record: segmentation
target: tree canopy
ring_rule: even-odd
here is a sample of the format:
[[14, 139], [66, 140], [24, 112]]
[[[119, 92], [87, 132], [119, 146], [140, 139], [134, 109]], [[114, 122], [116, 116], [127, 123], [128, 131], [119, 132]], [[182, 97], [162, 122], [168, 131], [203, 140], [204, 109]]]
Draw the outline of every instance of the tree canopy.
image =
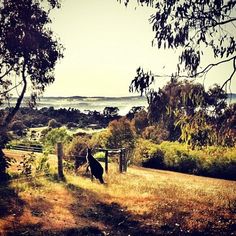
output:
[[[2, 0], [0, 3], [0, 84], [0, 106], [3, 101], [8, 99], [11, 95], [12, 90], [17, 88], [18, 96], [15, 106], [7, 112], [1, 120], [0, 127], [0, 131], [1, 135], [0, 140], [0, 148], [2, 148], [6, 142], [4, 133], [5, 133], [10, 123], [18, 110], [25, 95], [26, 91], [29, 86], [33, 89], [34, 93], [32, 97], [35, 98], [35, 94], [39, 93], [44, 91], [45, 87], [54, 82], [54, 71], [56, 63], [62, 56], [63, 47], [54, 36], [52, 31], [49, 27], [51, 20], [49, 16], [50, 10], [56, 7], [60, 7], [60, 4], [58, 0], [49, 0], [45, 1], [33, 0]], [[1, 150], [0, 159], [3, 154]]]
[[[177, 70], [172, 72], [175, 77], [191, 77], [204, 76], [214, 67], [220, 64], [230, 62], [232, 63], [232, 71], [229, 77], [226, 77], [223, 87], [230, 83], [236, 72], [236, 43], [235, 39], [236, 35], [236, 8], [235, 10], [236, 1], [232, 0], [225, 1], [221, 0], [191, 0], [187, 1], [177, 0], [138, 0], [139, 3], [155, 8], [156, 13], [150, 16], [150, 22], [155, 33], [155, 37], [153, 40], [153, 45], [155, 45], [159, 48], [174, 49], [180, 49], [179, 62], [176, 69]], [[147, 77], [151, 83], [152, 79], [161, 75], [153, 75], [150, 73], [140, 73], [140, 67], [137, 71], [137, 76], [132, 82], [132, 87], [142, 93], [145, 89], [149, 87], [150, 83], [147, 83]], [[210, 51], [217, 61], [208, 64], [204, 68], [200, 68], [202, 59]], [[127, 0], [123, 1], [126, 5], [131, 1]]]
[[[57, 60], [62, 57], [62, 47], [57, 40], [53, 38], [53, 33], [48, 26], [51, 21], [46, 10], [41, 6], [39, 1], [27, 0], [10, 0], [6, 1], [3, 1], [0, 11], [0, 28], [1, 28], [0, 43], [0, 101], [9, 97], [13, 88], [21, 86], [21, 91], [15, 107], [7, 116], [2, 125], [6, 127], [18, 109], [23, 98], [30, 80], [33, 89], [40, 92], [44, 91], [45, 87], [54, 81], [54, 70]], [[13, 76], [16, 76], [20, 78], [20, 82], [14, 86]], [[56, 1], [48, 1], [55, 7]]]

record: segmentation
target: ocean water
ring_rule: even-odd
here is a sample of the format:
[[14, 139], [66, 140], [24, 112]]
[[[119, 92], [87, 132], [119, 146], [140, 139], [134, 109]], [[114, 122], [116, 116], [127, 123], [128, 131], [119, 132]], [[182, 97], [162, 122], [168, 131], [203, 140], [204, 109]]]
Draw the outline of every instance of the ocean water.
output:
[[[93, 111], [95, 110], [101, 112], [103, 111], [105, 107], [118, 107], [119, 109], [119, 114], [122, 115], [126, 115], [130, 110], [133, 106], [142, 106], [147, 107], [147, 101], [145, 97], [137, 96], [132, 96], [128, 97], [43, 97], [38, 101], [37, 102], [37, 108], [50, 107], [54, 107], [54, 109], [64, 108], [68, 109], [71, 108], [78, 109], [82, 112], [86, 112], [88, 110]], [[22, 106], [27, 106], [27, 97], [23, 102]], [[17, 99], [12, 99], [10, 103], [10, 105], [15, 103]]]
[[[105, 107], [119, 107], [119, 115], [125, 115], [129, 112], [132, 107], [137, 106], [142, 106], [147, 107], [147, 102], [146, 97], [137, 96], [123, 97], [81, 97], [78, 96], [74, 97], [42, 97], [37, 103], [37, 108], [50, 107], [54, 107], [54, 109], [64, 108], [68, 109], [71, 108], [78, 109], [82, 112], [91, 111], [95, 110], [101, 112], [103, 111]], [[236, 103], [236, 95], [229, 97], [227, 103]], [[22, 106], [28, 106], [27, 97], [23, 102]], [[10, 102], [10, 106], [15, 104], [16, 100], [14, 97]], [[5, 107], [7, 106], [5, 103]]]

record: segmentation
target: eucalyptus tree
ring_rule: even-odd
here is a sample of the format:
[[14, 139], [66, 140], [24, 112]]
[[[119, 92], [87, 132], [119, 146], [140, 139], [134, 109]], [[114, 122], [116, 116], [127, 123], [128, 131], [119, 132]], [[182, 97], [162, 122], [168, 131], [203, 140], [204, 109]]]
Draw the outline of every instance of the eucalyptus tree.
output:
[[[130, 87], [131, 92], [136, 91], [146, 95], [149, 106], [149, 116], [153, 122], [157, 122], [162, 119], [164, 115], [168, 114], [168, 118], [165, 119], [166, 122], [171, 120], [175, 114], [173, 111], [181, 111], [183, 107], [187, 114], [182, 113], [189, 119], [201, 120], [200, 126], [208, 119], [208, 112], [204, 112], [205, 116], [197, 111], [197, 107], [211, 106], [213, 108], [215, 119], [220, 116], [226, 107], [225, 100], [228, 96], [221, 90], [230, 88], [231, 82], [235, 76], [236, 72], [236, 0], [191, 0], [187, 1], [179, 0], [136, 0], [141, 5], [145, 5], [153, 8], [155, 13], [149, 17], [150, 22], [155, 35], [152, 44], [159, 49], [173, 50], [179, 53], [179, 60], [174, 71], [169, 75], [163, 77], [171, 77], [170, 90], [168, 90], [168, 86], [158, 91], [151, 89], [153, 83], [157, 78], [161, 79], [163, 75], [145, 71], [140, 67], [137, 70], [136, 76], [132, 81]], [[191, 79], [199, 77], [205, 78], [209, 71], [220, 65], [226, 64], [231, 63], [231, 70], [229, 75], [225, 73], [224, 81], [221, 87], [215, 87], [207, 94], [200, 85], [190, 85], [181, 90], [180, 82], [176, 82], [177, 87], [172, 83], [177, 79]], [[210, 54], [212, 59], [208, 64], [204, 65], [204, 60]], [[131, 0], [118, 0], [127, 6]], [[213, 80], [216, 78], [209, 78], [208, 79]], [[169, 95], [167, 91], [172, 91]]]
[[[153, 44], [159, 48], [170, 49], [176, 49], [180, 50], [179, 61], [176, 68], [172, 76], [179, 77], [193, 78], [200, 76], [204, 76], [215, 67], [225, 63], [232, 63], [232, 70], [230, 75], [226, 77], [222, 86], [225, 87], [230, 84], [236, 72], [236, 43], [235, 39], [236, 35], [236, 0], [191, 0], [187, 1], [179, 0], [137, 0], [142, 5], [146, 5], [155, 9], [155, 14], [150, 16], [150, 22], [155, 33]], [[137, 75], [131, 83], [131, 89], [142, 92], [149, 88], [155, 77], [161, 77], [161, 75], [154, 75], [150, 72], [144, 72], [139, 68], [137, 71]], [[210, 63], [201, 69], [200, 64], [202, 60], [210, 51], [215, 58], [215, 62]], [[126, 5], [132, 1], [128, 0], [118, 0]]]
[[[17, 89], [18, 98], [15, 105], [4, 114], [2, 114], [0, 121], [0, 179], [2, 180], [7, 176], [5, 174], [8, 163], [3, 153], [2, 149], [6, 143], [6, 134], [8, 127], [18, 110], [22, 102], [28, 88], [31, 87], [34, 94], [32, 97], [35, 98], [35, 94], [43, 92], [47, 86], [55, 81], [54, 72], [56, 62], [63, 57], [63, 47], [54, 36], [52, 31], [49, 26], [51, 22], [49, 14], [52, 9], [60, 6], [59, 0], [49, 0], [45, 1], [33, 0], [1, 0], [0, 5], [0, 105], [11, 96], [12, 90]], [[18, 82], [15, 82], [16, 77]]]

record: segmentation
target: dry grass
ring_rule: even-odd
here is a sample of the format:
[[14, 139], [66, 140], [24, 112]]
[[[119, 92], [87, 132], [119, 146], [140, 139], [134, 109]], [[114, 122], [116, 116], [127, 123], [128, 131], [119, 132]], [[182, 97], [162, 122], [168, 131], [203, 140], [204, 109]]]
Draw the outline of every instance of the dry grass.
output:
[[26, 181], [13, 181], [8, 188], [9, 194], [5, 197], [3, 188], [1, 192], [0, 217], [0, 232], [12, 232], [16, 235], [23, 233], [31, 235], [36, 233], [37, 229], [46, 234], [66, 235], [70, 232], [80, 235], [161, 235], [176, 234], [189, 235], [198, 233], [202, 235], [235, 235], [236, 229], [236, 182], [188, 175], [179, 173], [133, 167], [128, 168], [128, 172], [124, 174], [119, 174], [117, 165], [109, 165], [109, 174], [105, 176], [106, 185], [101, 185], [96, 181], [92, 182], [89, 178], [66, 173], [66, 182], [57, 181], [55, 177], [42, 177]]

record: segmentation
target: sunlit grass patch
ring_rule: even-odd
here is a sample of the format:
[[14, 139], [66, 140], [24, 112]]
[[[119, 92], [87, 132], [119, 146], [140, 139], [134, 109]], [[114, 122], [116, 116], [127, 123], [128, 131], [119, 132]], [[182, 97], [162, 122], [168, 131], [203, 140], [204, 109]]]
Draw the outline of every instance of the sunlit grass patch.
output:
[[[177, 232], [203, 232], [213, 228], [219, 231], [221, 229], [230, 230], [236, 222], [236, 183], [232, 181], [208, 178], [168, 171], [147, 169], [138, 167], [129, 167], [126, 173], [119, 173], [118, 167], [118, 163], [109, 163], [108, 174], [104, 173], [104, 179], [106, 184], [101, 184], [95, 178], [92, 182], [89, 175], [84, 173], [85, 169], [76, 174], [71, 171], [65, 173], [65, 181], [60, 181], [57, 175], [57, 168], [55, 156], [51, 163], [50, 173], [46, 175], [37, 177], [17, 180], [12, 181], [8, 187], [9, 189], [11, 202], [1, 194], [1, 200], [9, 204], [9, 209], [6, 209], [6, 214], [0, 221], [0, 228], [7, 231], [15, 229], [12, 224], [6, 224], [5, 220], [17, 221], [16, 225], [23, 229], [32, 230], [29, 226], [38, 227], [42, 230], [49, 230], [55, 232], [67, 229], [91, 226], [106, 232], [110, 232], [119, 226], [122, 233], [122, 226], [129, 218], [139, 223], [143, 227], [154, 228], [157, 232], [161, 230], [165, 232], [171, 229], [180, 230]], [[128, 226], [132, 228], [129, 221]], [[1, 203], [0, 208], [4, 209]]]

